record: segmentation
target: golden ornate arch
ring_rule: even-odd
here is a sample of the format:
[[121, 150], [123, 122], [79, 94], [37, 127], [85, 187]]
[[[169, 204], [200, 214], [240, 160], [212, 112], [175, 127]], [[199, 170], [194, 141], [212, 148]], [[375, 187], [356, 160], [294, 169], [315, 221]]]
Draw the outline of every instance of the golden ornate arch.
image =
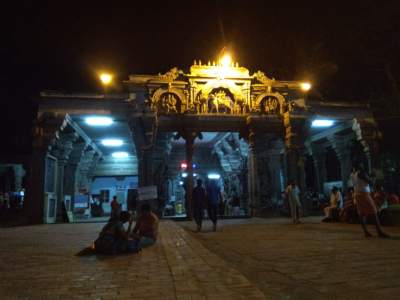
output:
[[279, 105], [279, 113], [282, 114], [284, 113], [284, 108], [286, 104], [286, 101], [284, 97], [280, 94], [278, 93], [266, 92], [261, 94], [256, 97], [255, 102], [256, 107], [260, 107], [261, 101], [266, 97], [274, 97], [278, 99]]

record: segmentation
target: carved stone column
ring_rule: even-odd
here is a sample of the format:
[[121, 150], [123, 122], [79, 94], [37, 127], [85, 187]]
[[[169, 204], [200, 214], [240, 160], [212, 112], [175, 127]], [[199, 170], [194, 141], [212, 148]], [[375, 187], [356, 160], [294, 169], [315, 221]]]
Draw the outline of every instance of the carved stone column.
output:
[[46, 156], [51, 146], [54, 145], [59, 130], [62, 130], [66, 125], [64, 115], [51, 114], [39, 115], [34, 128], [33, 141], [33, 148], [30, 166], [27, 194], [24, 203], [24, 211], [31, 224], [36, 224], [45, 222], [46, 215], [45, 208], [45, 174]]
[[73, 149], [70, 154], [69, 159], [65, 167], [64, 176], [65, 180], [64, 181], [64, 195], [70, 195], [72, 200], [75, 195], [77, 191], [77, 179], [78, 167], [85, 149], [87, 146], [86, 142], [82, 141], [78, 141], [73, 144]]
[[89, 167], [87, 176], [90, 183], [93, 181], [93, 177], [96, 170], [98, 164], [102, 158], [100, 154], [96, 152], [93, 157], [92, 161]]
[[344, 193], [348, 186], [348, 182], [350, 177], [352, 166], [351, 149], [350, 145], [351, 137], [345, 136], [337, 136], [337, 135], [330, 138], [329, 139], [340, 163], [340, 168], [343, 191]]
[[154, 114], [147, 114], [147, 115], [138, 117], [133, 115], [129, 122], [133, 139], [135, 145], [138, 158], [138, 178], [140, 187], [154, 184], [153, 175], [153, 156], [154, 146], [157, 135], [157, 116]]
[[146, 149], [148, 148], [143, 148], [139, 150], [138, 155], [138, 168], [139, 186], [141, 187], [146, 186], [153, 185], [153, 150], [152, 148]]
[[282, 171], [281, 154], [284, 146], [280, 143], [274, 143], [274, 147], [271, 147], [267, 153], [268, 157], [268, 163], [269, 171], [271, 179], [269, 183], [271, 187], [270, 189], [270, 193], [271, 203], [276, 204], [281, 198], [281, 188], [282, 184], [281, 179], [281, 169]]
[[192, 212], [193, 206], [192, 200], [193, 184], [193, 164], [194, 146], [194, 142], [196, 138], [202, 138], [201, 133], [195, 131], [189, 130], [183, 130], [177, 133], [179, 134], [175, 138], [181, 137], [185, 139], [185, 158], [187, 165], [186, 173], [188, 174], [186, 180], [186, 193], [185, 197], [186, 201], [186, 212], [188, 220], [192, 220], [193, 216], [193, 210]]
[[56, 187], [57, 195], [57, 212], [56, 221], [60, 222], [64, 221], [63, 209], [64, 193], [65, 171], [65, 167], [67, 164], [70, 155], [73, 149], [73, 142], [77, 140], [78, 136], [76, 133], [68, 133], [60, 136], [56, 143], [55, 147], [53, 148], [52, 153], [57, 159], [57, 183]]
[[318, 188], [318, 192], [322, 193], [324, 184], [325, 183], [327, 179], [326, 160], [326, 151], [324, 147], [316, 146], [312, 146], [312, 154], [316, 177], [316, 183]]
[[305, 169], [304, 167], [305, 159], [304, 155], [305, 151], [305, 147], [304, 142], [306, 134], [306, 116], [300, 115], [293, 115], [289, 112], [284, 113], [285, 139], [286, 152], [287, 172], [287, 176], [289, 180], [296, 180], [301, 192], [301, 196], [304, 200], [305, 190]]
[[79, 166], [79, 180], [78, 184], [79, 189], [89, 189], [89, 171], [94, 157], [96, 153], [94, 149], [89, 148], [85, 150], [80, 163]]
[[257, 165], [256, 142], [256, 138], [255, 133], [251, 131], [248, 137], [248, 142], [249, 146], [247, 166], [248, 170], [248, 181], [249, 203], [250, 215], [255, 216], [260, 208], [259, 189], [259, 185], [257, 173]]

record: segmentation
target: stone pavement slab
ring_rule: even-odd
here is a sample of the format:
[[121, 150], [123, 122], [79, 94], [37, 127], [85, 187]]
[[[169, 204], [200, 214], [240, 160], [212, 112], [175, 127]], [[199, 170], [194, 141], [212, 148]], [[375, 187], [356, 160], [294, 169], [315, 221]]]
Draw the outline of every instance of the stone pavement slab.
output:
[[161, 221], [160, 226], [160, 239], [154, 246], [144, 249], [140, 254], [113, 256], [88, 256], [78, 257], [74, 255], [94, 240], [103, 225], [99, 223], [85, 224], [73, 224], [43, 225], [0, 229], [0, 299], [265, 299], [263, 293], [240, 273], [229, 266], [225, 261], [208, 250], [172, 221]]
[[[234, 268], [239, 271], [251, 282], [264, 292], [265, 297], [277, 299], [400, 299], [400, 227], [388, 227], [384, 229], [396, 237], [387, 241], [376, 237], [365, 239], [358, 224], [321, 223], [319, 218], [306, 218], [303, 224], [297, 225], [290, 224], [289, 219], [254, 219], [225, 220], [219, 221], [219, 229], [215, 233], [211, 231], [211, 224], [205, 224], [205, 232], [199, 233], [192, 232], [195, 227], [192, 222], [181, 222], [180, 225], [212, 252], [222, 258]], [[372, 227], [371, 232], [375, 233]]]

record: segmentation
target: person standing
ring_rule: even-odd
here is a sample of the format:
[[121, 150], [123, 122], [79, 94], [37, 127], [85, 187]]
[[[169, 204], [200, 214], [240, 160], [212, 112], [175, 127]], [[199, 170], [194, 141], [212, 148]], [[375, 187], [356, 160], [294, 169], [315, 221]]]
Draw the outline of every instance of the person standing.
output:
[[217, 220], [218, 210], [221, 199], [221, 194], [220, 189], [215, 180], [211, 180], [208, 185], [207, 190], [208, 213], [209, 217], [213, 223], [213, 231], [216, 231], [217, 225]]
[[369, 184], [370, 180], [367, 174], [362, 167], [354, 166], [351, 175], [351, 179], [353, 184], [355, 196], [355, 201], [357, 206], [357, 210], [360, 218], [360, 222], [363, 230], [366, 237], [372, 237], [371, 233], [367, 229], [367, 218], [369, 215], [373, 215], [375, 219], [375, 223], [377, 232], [379, 237], [384, 238], [389, 238], [390, 236], [383, 232], [380, 223], [377, 213], [377, 209], [375, 204], [371, 196], [371, 190]]
[[193, 190], [192, 196], [193, 202], [193, 209], [194, 219], [196, 223], [197, 227], [197, 232], [201, 231], [203, 216], [204, 218], [204, 209], [206, 205], [206, 192], [202, 185], [202, 181], [201, 179], [197, 179], [197, 185]]
[[301, 207], [300, 199], [299, 194], [300, 196], [300, 191], [294, 180], [290, 181], [286, 189], [286, 194], [288, 201], [291, 213], [292, 219], [294, 224], [296, 224], [300, 223], [299, 216], [299, 211]]
[[113, 199], [110, 204], [111, 208], [111, 215], [110, 219], [119, 219], [119, 216], [121, 212], [120, 204], [119, 203], [116, 196], [113, 196]]

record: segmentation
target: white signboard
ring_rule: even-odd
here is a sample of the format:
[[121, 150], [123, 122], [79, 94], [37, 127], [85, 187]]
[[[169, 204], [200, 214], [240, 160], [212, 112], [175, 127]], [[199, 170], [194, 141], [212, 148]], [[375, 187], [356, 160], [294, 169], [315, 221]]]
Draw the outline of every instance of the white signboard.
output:
[[150, 200], [159, 198], [158, 197], [157, 190], [157, 186], [153, 185], [154, 186], [139, 187], [138, 190], [138, 197], [139, 201]]

